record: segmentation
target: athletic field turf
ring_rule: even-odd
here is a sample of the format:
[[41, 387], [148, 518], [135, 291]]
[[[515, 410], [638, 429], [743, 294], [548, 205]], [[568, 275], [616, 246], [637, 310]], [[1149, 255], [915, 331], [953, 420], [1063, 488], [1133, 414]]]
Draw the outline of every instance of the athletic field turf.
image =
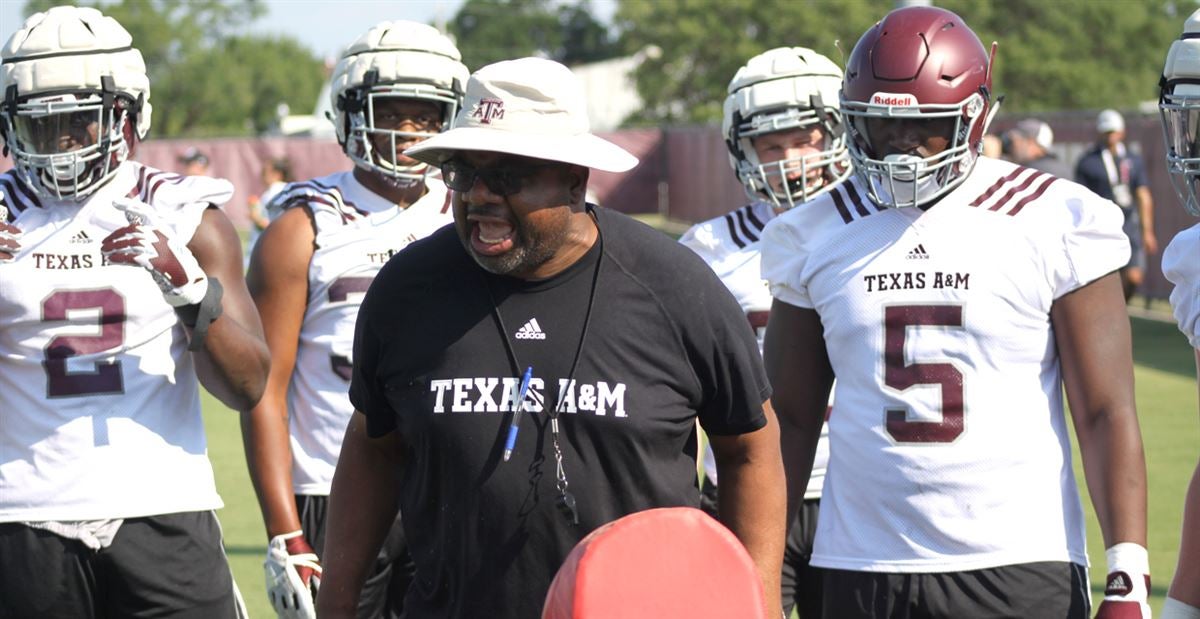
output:
[[[1149, 481], [1149, 540], [1153, 585], [1151, 606], [1158, 613], [1176, 564], [1178, 550], [1184, 492], [1200, 451], [1200, 415], [1198, 411], [1195, 367], [1189, 347], [1173, 323], [1133, 318], [1138, 407], [1146, 450]], [[225, 507], [218, 513], [224, 528], [227, 551], [238, 584], [246, 600], [252, 618], [269, 618], [274, 616], [265, 598], [262, 565], [266, 541], [260, 514], [248, 476], [240, 436], [238, 416], [205, 394], [204, 404], [210, 454]], [[1094, 599], [1098, 602], [1103, 585], [1104, 548], [1090, 503], [1086, 496], [1084, 504], [1088, 514], [1088, 544], [1093, 567], [1092, 576]], [[1077, 455], [1076, 466], [1080, 488], [1085, 488]]]

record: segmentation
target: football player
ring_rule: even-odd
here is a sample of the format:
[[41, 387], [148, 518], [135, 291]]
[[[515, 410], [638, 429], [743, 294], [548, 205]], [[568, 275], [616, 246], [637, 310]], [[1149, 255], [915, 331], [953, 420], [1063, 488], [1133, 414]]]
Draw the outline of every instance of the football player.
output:
[[[1160, 110], [1167, 145], [1166, 158], [1173, 183], [1185, 208], [1193, 215], [1200, 217], [1200, 87], [1200, 9], [1187, 18], [1181, 38], [1172, 44], [1167, 57], [1161, 82]], [[1179, 326], [1195, 349], [1198, 372], [1200, 377], [1200, 223], [1176, 235], [1164, 253], [1162, 265], [1165, 275], [1175, 286], [1170, 298]], [[1183, 532], [1178, 564], [1162, 613], [1163, 619], [1200, 619], [1200, 463], [1190, 482], [1185, 504]]]
[[163, 172], [128, 159], [151, 125], [150, 89], [142, 56], [123, 26], [95, 9], [63, 6], [32, 15], [0, 51], [0, 130], [15, 167], [0, 176], [0, 438], [0, 615], [16, 617], [236, 617], [241, 606], [227, 563], [214, 509], [221, 507], [206, 450], [198, 384], [232, 408], [252, 407], [264, 390], [269, 362], [260, 324], [242, 275], [240, 241], [220, 207], [233, 193], [229, 181]]
[[[384, 21], [371, 28], [345, 51], [335, 69], [330, 94], [337, 137], [354, 168], [324, 177], [290, 184], [271, 201], [272, 221], [253, 251], [249, 275], [250, 287], [264, 322], [273, 360], [266, 393], [259, 405], [243, 416], [243, 430], [248, 459], [270, 541], [265, 565], [268, 594], [279, 616], [313, 617], [313, 596], [320, 579], [327, 500], [346, 425], [354, 410], [347, 397], [355, 320], [361, 300], [375, 274], [394, 253], [452, 221], [448, 190], [429, 166], [403, 155], [401, 151], [448, 127], [458, 110], [469, 74], [454, 43], [431, 26], [407, 21]], [[361, 598], [360, 617], [399, 617], [412, 569], [398, 518]]]
[[824, 568], [825, 617], [886, 617], [899, 607], [925, 617], [1088, 617], [1089, 607], [1083, 513], [1074, 479], [1061, 391], [1065, 385], [1086, 474], [1107, 549], [1109, 581], [1099, 617], [1149, 616], [1145, 462], [1134, 404], [1130, 332], [1118, 274], [1130, 255], [1119, 208], [1075, 184], [1047, 173], [980, 156], [983, 136], [993, 114], [992, 57], [963, 20], [945, 9], [920, 6], [896, 9], [862, 35], [846, 64], [841, 101], [855, 177], [823, 196], [777, 217], [763, 232], [763, 271], [775, 298], [763, 348], [781, 424], [792, 515], [809, 476], [833, 377], [837, 375], [836, 413], [829, 419], [830, 455], [812, 564]]
[[[724, 105], [723, 134], [730, 153], [730, 164], [752, 202], [729, 213], [695, 225], [679, 241], [699, 254], [717, 273], [742, 306], [761, 343], [771, 304], [771, 294], [760, 273], [761, 237], [764, 226], [781, 213], [830, 191], [851, 174], [841, 115], [836, 105], [843, 72], [830, 60], [810, 49], [797, 47], [771, 49], [750, 59], [732, 78]], [[828, 453], [827, 442], [823, 432], [799, 514], [789, 534], [782, 577], [784, 613], [790, 616], [793, 606], [799, 605], [801, 617], [820, 617], [820, 575], [808, 567]], [[704, 455], [706, 508], [715, 507], [716, 467], [711, 448]]]

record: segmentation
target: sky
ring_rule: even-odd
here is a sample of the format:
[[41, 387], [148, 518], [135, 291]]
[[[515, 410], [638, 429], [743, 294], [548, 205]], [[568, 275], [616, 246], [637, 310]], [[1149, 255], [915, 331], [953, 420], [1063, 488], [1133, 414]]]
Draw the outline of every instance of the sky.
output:
[[[377, 22], [389, 19], [406, 19], [427, 23], [453, 18], [464, 0], [265, 0], [268, 13], [249, 28], [252, 32], [291, 34], [307, 45], [321, 57], [336, 57], [340, 50], [366, 31]], [[25, 0], [0, 0], [0, 41], [5, 41], [23, 24], [22, 13]], [[608, 22], [615, 10], [616, 0], [592, 0], [593, 13], [602, 21]]]

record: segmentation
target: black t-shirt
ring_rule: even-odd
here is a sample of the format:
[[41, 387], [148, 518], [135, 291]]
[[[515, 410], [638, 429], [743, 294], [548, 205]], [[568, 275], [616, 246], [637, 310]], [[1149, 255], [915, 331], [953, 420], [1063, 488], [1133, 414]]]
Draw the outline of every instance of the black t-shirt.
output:
[[[1095, 145], [1081, 156], [1076, 165], [1075, 174], [1075, 181], [1083, 185], [1093, 192], [1105, 199], [1114, 200], [1114, 192], [1108, 171], [1103, 161], [1102, 152], [1106, 148], [1102, 145]], [[1118, 180], [1128, 185], [1131, 193], [1148, 184], [1144, 164], [1140, 156], [1130, 151], [1123, 157], [1115, 158], [1114, 165], [1117, 169]], [[1132, 210], [1132, 206], [1121, 206], [1125, 210]]]
[[[550, 280], [530, 282], [488, 274], [473, 262], [450, 225], [396, 255], [376, 277], [361, 307], [355, 342], [351, 400], [367, 417], [369, 435], [378, 437], [397, 430], [408, 450], [401, 491], [403, 522], [417, 572], [405, 605], [409, 618], [538, 618], [551, 579], [571, 548], [594, 528], [633, 512], [663, 506], [697, 506], [695, 419], [712, 435], [749, 433], [765, 425], [760, 405], [770, 394], [754, 337], [736, 301], [702, 260], [664, 235], [617, 212], [595, 209], [602, 238], [581, 260]], [[554, 505], [558, 496], [548, 411], [557, 403], [577, 349], [593, 284], [596, 297], [572, 388], [563, 399], [559, 437], [569, 490], [576, 497], [580, 524], [572, 527]], [[523, 366], [534, 369], [513, 457], [504, 463], [502, 454]], [[511, 362], [503, 338], [508, 338], [521, 366]]]

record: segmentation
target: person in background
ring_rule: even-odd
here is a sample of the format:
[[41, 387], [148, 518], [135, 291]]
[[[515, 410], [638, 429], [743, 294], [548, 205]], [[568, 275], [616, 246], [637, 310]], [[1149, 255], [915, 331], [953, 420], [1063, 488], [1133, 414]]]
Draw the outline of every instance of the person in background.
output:
[[775, 298], [763, 352], [779, 416], [791, 514], [799, 507], [823, 425], [830, 387], [836, 375], [836, 405], [829, 423], [830, 454], [812, 563], [824, 569], [824, 614], [839, 619], [884, 617], [1070, 619], [1090, 618], [1084, 515], [1074, 478], [1064, 388], [1106, 550], [1109, 583], [1098, 617], [1149, 617], [1145, 463], [1134, 398], [1130, 326], [1116, 271], [1129, 260], [1119, 208], [1076, 184], [1043, 172], [980, 156], [982, 139], [994, 111], [991, 54], [958, 14], [928, 5], [895, 9], [863, 34], [847, 60], [840, 102], [855, 174], [837, 189], [776, 217], [762, 234], [762, 266]]
[[143, 58], [125, 27], [96, 9], [61, 6], [30, 16], [0, 51], [0, 89], [9, 99], [0, 109], [0, 130], [15, 167], [0, 175], [0, 616], [17, 618], [154, 617], [234, 619], [245, 612], [228, 566], [215, 510], [222, 506], [207, 453], [199, 386], [232, 409], [251, 408], [263, 393], [270, 362], [259, 319], [246, 287], [236, 230], [220, 208], [234, 193], [228, 180], [173, 174], [129, 159], [152, 123], [151, 95]]
[[983, 136], [982, 147], [982, 152], [983, 156], [996, 159], [1001, 158], [1004, 154], [1004, 144], [1002, 138], [993, 134], [987, 134]]
[[[1191, 215], [1200, 217], [1200, 127], [1196, 123], [1200, 110], [1200, 9], [1186, 20], [1181, 38], [1171, 44], [1161, 80], [1160, 104], [1161, 118], [1166, 138], [1166, 162], [1174, 185], [1183, 206]], [[1198, 378], [1200, 378], [1200, 223], [1176, 234], [1163, 254], [1162, 265], [1164, 276], [1175, 285], [1169, 299], [1179, 326], [1195, 351]], [[1198, 463], [1190, 482], [1185, 500], [1181, 543], [1176, 571], [1161, 615], [1162, 619], [1200, 619], [1200, 463]]]
[[249, 215], [251, 222], [251, 228], [248, 239], [245, 258], [247, 266], [254, 247], [262, 233], [270, 223], [270, 215], [266, 207], [272, 200], [292, 179], [290, 162], [284, 157], [270, 159], [262, 168], [261, 179], [265, 187], [261, 194], [251, 196], [248, 201]]
[[1004, 142], [1007, 147], [1005, 151], [1011, 161], [1018, 164], [1046, 172], [1060, 178], [1069, 179], [1074, 177], [1069, 167], [1050, 150], [1053, 143], [1053, 131], [1047, 123], [1031, 118], [1019, 121], [1012, 129], [1005, 133]]
[[208, 176], [210, 162], [208, 156], [198, 149], [194, 147], [189, 147], [180, 156], [176, 161], [184, 167], [182, 173], [186, 176]]
[[362, 581], [399, 505], [417, 570], [405, 610], [409, 619], [525, 619], [539, 616], [553, 576], [574, 545], [598, 526], [651, 507], [698, 506], [696, 420], [710, 437], [721, 478], [721, 520], [745, 546], [763, 583], [762, 607], [771, 618], [780, 615], [779, 578], [784, 541], [784, 483], [779, 440], [755, 338], [736, 301], [702, 260], [663, 234], [613, 210], [584, 202], [591, 169], [627, 172], [638, 160], [622, 148], [591, 133], [583, 84], [567, 67], [547, 59], [525, 58], [484, 66], [471, 76], [455, 127], [407, 150], [407, 155], [440, 167], [453, 196], [454, 223], [411, 245], [383, 267], [363, 301], [356, 329], [350, 398], [356, 409], [345, 435], [330, 498], [325, 577], [318, 601], [322, 619], [351, 617]]
[[[836, 188], [851, 172], [842, 117], [836, 105], [843, 72], [832, 61], [808, 48], [788, 47], [773, 49], [751, 58], [732, 78], [724, 105], [723, 131], [730, 154], [730, 163], [751, 202], [729, 213], [695, 225], [679, 241], [703, 258], [737, 299], [761, 342], [767, 325], [772, 296], [761, 274], [761, 234], [765, 225], [784, 212]], [[796, 606], [802, 619], [821, 616], [821, 574], [809, 566], [828, 454], [828, 442], [823, 433], [802, 507], [788, 534], [781, 584], [784, 614], [789, 615]], [[712, 449], [705, 449], [704, 508], [716, 517], [717, 475]]]
[[1153, 203], [1142, 158], [1128, 149], [1125, 143], [1125, 122], [1119, 111], [1108, 109], [1098, 115], [1096, 128], [1098, 135], [1097, 143], [1080, 158], [1075, 167], [1075, 180], [1103, 198], [1111, 200], [1121, 207], [1124, 217], [1124, 230], [1129, 240], [1131, 251], [1129, 262], [1120, 272], [1126, 301], [1131, 297], [1143, 281], [1147, 255], [1158, 253], [1158, 243], [1154, 232]]
[[[242, 415], [243, 439], [269, 540], [265, 569], [270, 601], [281, 616], [313, 617], [313, 593], [320, 578], [320, 561], [331, 549], [326, 542], [329, 493], [345, 430], [355, 410], [346, 396], [355, 359], [351, 349], [355, 323], [363, 297], [379, 270], [394, 254], [452, 221], [449, 193], [432, 166], [402, 154], [404, 150], [450, 127], [460, 107], [468, 72], [453, 41], [431, 26], [399, 20], [377, 23], [349, 46], [334, 69], [330, 94], [335, 130], [352, 169], [287, 185], [272, 198], [267, 208], [273, 219], [254, 249], [248, 277], [272, 354], [271, 373], [262, 402]], [[390, 511], [388, 540], [377, 550], [359, 600], [358, 617], [402, 617], [413, 567], [399, 513]]]

